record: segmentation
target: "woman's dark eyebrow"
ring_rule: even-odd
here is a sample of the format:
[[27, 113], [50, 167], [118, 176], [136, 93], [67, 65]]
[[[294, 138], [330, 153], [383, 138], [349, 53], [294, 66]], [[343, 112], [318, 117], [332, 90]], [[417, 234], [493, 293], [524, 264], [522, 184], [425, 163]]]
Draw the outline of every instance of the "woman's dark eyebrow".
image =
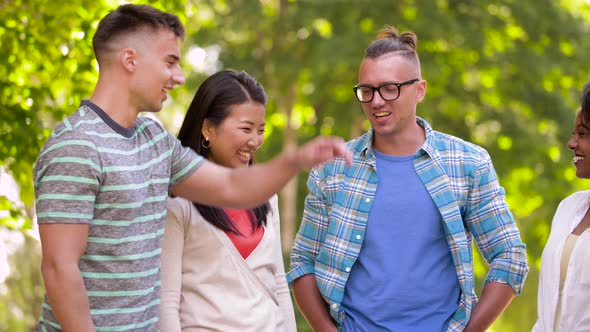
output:
[[[250, 125], [254, 125], [254, 122], [253, 122], [249, 120], [241, 120], [240, 123], [245, 123]], [[261, 125], [261, 126], [265, 126], [266, 123], [264, 121]]]

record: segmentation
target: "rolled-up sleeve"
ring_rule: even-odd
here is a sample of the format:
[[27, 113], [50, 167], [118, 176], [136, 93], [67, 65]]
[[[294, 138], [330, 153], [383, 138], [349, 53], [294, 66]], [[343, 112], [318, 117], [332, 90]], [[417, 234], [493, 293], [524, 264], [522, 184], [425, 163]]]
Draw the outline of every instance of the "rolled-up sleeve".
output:
[[469, 229], [472, 233], [478, 247], [486, 261], [491, 265], [485, 282], [496, 282], [510, 285], [516, 295], [521, 293], [529, 268], [527, 263], [526, 248], [521, 239], [520, 234], [513, 217], [505, 200], [505, 192], [499, 183], [490, 156], [486, 153], [478, 168], [473, 187], [468, 198], [467, 211], [465, 220]]

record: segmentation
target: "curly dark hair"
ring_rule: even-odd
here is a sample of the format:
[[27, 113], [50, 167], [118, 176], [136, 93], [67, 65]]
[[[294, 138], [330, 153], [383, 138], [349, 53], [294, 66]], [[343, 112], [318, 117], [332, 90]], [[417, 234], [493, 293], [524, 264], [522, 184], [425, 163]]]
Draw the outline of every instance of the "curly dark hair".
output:
[[583, 88], [582, 93], [580, 100], [581, 109], [580, 110], [580, 116], [582, 124], [585, 127], [590, 128], [590, 82], [589, 82], [585, 84]]

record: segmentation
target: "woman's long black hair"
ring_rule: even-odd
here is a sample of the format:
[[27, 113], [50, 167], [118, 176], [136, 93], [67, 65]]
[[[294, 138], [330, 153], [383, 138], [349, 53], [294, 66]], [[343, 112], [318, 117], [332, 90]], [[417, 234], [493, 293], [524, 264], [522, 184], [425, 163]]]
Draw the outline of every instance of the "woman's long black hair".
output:
[[[262, 86], [252, 77], [244, 71], [224, 70], [212, 75], [201, 84], [188, 109], [179, 133], [178, 138], [183, 146], [189, 147], [202, 156], [207, 159], [210, 151], [201, 144], [204, 138], [202, 134], [202, 129], [205, 118], [215, 126], [219, 126], [230, 113], [231, 106], [252, 102], [266, 105], [266, 95]], [[222, 208], [204, 205], [193, 202], [195, 206], [204, 219], [222, 230], [242, 235]], [[268, 201], [262, 205], [248, 211], [252, 224], [253, 231], [262, 225], [266, 225], [268, 212], [271, 208]]]

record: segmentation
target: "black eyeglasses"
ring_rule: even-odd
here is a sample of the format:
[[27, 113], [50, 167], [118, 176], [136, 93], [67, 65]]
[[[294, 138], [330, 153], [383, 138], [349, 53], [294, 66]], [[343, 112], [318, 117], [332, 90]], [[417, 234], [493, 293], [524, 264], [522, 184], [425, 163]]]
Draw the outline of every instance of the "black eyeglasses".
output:
[[380, 94], [381, 98], [387, 101], [392, 101], [398, 99], [400, 95], [401, 91], [401, 87], [405, 85], [409, 85], [419, 81], [418, 78], [399, 83], [388, 83], [375, 87], [363, 85], [357, 85], [353, 87], [353, 91], [354, 91], [357, 98], [361, 103], [367, 103], [372, 101], [374, 96], [374, 92], [376, 91]]

